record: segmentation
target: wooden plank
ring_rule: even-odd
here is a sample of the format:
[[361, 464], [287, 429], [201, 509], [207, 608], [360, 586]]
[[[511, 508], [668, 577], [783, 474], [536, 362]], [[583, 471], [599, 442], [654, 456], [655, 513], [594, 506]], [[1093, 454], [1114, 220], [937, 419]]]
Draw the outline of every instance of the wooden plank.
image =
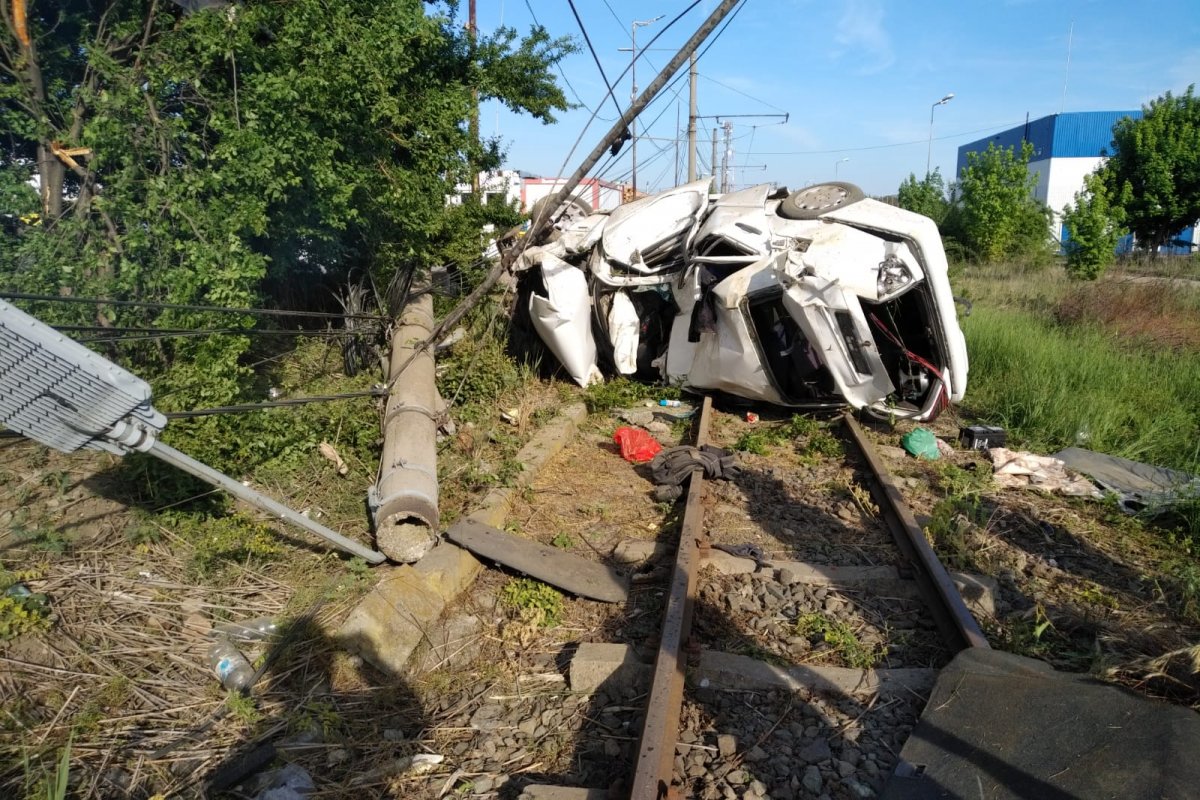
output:
[[448, 539], [483, 558], [491, 560], [564, 590], [575, 595], [605, 602], [625, 602], [628, 594], [628, 580], [611, 567], [591, 561], [558, 548], [543, 545], [469, 519], [462, 519], [453, 525], [446, 533]]

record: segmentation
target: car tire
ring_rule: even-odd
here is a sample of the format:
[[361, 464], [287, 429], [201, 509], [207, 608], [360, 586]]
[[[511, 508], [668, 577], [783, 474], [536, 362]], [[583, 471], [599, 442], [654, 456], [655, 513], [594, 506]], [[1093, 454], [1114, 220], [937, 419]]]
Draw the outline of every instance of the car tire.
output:
[[[593, 213], [593, 208], [587, 201], [575, 196], [571, 196], [562, 205], [567, 207], [559, 219], [572, 219], [585, 217]], [[540, 215], [550, 201], [552, 196], [547, 196], [536, 201], [530, 209], [530, 218], [535, 224]]]
[[797, 220], [812, 220], [827, 212], [842, 208], [865, 198], [864, 192], [856, 185], [844, 182], [827, 182], [803, 188], [792, 193], [780, 202], [776, 213], [783, 218]]

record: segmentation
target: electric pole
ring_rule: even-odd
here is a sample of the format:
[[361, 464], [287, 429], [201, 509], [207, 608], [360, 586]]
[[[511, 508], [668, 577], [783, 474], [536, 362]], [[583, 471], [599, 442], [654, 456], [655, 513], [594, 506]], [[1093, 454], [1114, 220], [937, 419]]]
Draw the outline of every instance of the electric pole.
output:
[[729, 161], [732, 155], [732, 121], [726, 120], [723, 125], [725, 137], [725, 147], [722, 162], [721, 190], [723, 194], [730, 191], [730, 184]]
[[[473, 103], [469, 123], [469, 136], [472, 148], [476, 147], [479, 140], [479, 94], [477, 86], [472, 86]], [[472, 63], [474, 62], [477, 37], [476, 10], [476, 0], [469, 0], [468, 9], [468, 37]], [[470, 162], [472, 188], [475, 201], [481, 204], [479, 172], [477, 164], [473, 158]]]
[[696, 126], [697, 108], [697, 82], [696, 59], [694, 52], [690, 57], [689, 76], [689, 112], [687, 137], [688, 135], [688, 166], [687, 179], [689, 183], [697, 180], [696, 150], [697, 146], [697, 130]]
[[680, 143], [679, 134], [679, 123], [680, 109], [678, 101], [677, 103], [676, 126], [674, 140], [674, 161], [675, 165], [674, 180], [674, 185], [679, 186], [679, 174], [680, 168], [679, 147]]
[[[648, 26], [662, 19], [666, 15], [660, 15], [652, 19], [640, 21], [633, 21], [631, 25], [631, 92], [630, 99], [632, 104], [637, 100], [636, 65], [637, 58], [636, 35], [637, 28]], [[636, 115], [630, 122], [631, 144], [631, 189], [635, 200], [637, 195], [637, 120]]]
[[712, 130], [711, 168], [712, 176], [715, 183], [718, 174], [717, 169], [718, 165], [717, 154], [718, 129], [714, 127]]

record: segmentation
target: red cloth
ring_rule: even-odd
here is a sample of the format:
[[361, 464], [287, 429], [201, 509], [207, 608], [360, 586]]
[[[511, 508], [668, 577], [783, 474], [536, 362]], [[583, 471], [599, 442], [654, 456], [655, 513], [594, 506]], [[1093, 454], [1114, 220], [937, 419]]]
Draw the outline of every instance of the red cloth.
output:
[[662, 450], [661, 445], [646, 431], [639, 429], [627, 427], [620, 427], [614, 434], [613, 441], [620, 446], [623, 458], [632, 463], [642, 463], [652, 460], [656, 454]]

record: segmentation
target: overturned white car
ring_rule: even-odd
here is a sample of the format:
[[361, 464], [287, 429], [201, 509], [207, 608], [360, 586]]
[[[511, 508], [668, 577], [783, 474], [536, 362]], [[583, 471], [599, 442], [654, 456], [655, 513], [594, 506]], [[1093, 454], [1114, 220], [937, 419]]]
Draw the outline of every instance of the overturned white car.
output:
[[935, 223], [925, 217], [866, 198], [858, 188], [846, 183], [819, 184], [788, 195], [765, 185], [711, 197], [708, 181], [698, 181], [627, 204], [607, 214], [568, 213], [556, 224], [557, 240], [525, 251], [513, 267], [518, 276], [518, 312], [577, 382], [585, 385], [609, 372], [797, 408], [832, 408], [846, 403], [882, 416], [929, 420], [965, 392], [968, 362], [948, 279], [946, 260]]

